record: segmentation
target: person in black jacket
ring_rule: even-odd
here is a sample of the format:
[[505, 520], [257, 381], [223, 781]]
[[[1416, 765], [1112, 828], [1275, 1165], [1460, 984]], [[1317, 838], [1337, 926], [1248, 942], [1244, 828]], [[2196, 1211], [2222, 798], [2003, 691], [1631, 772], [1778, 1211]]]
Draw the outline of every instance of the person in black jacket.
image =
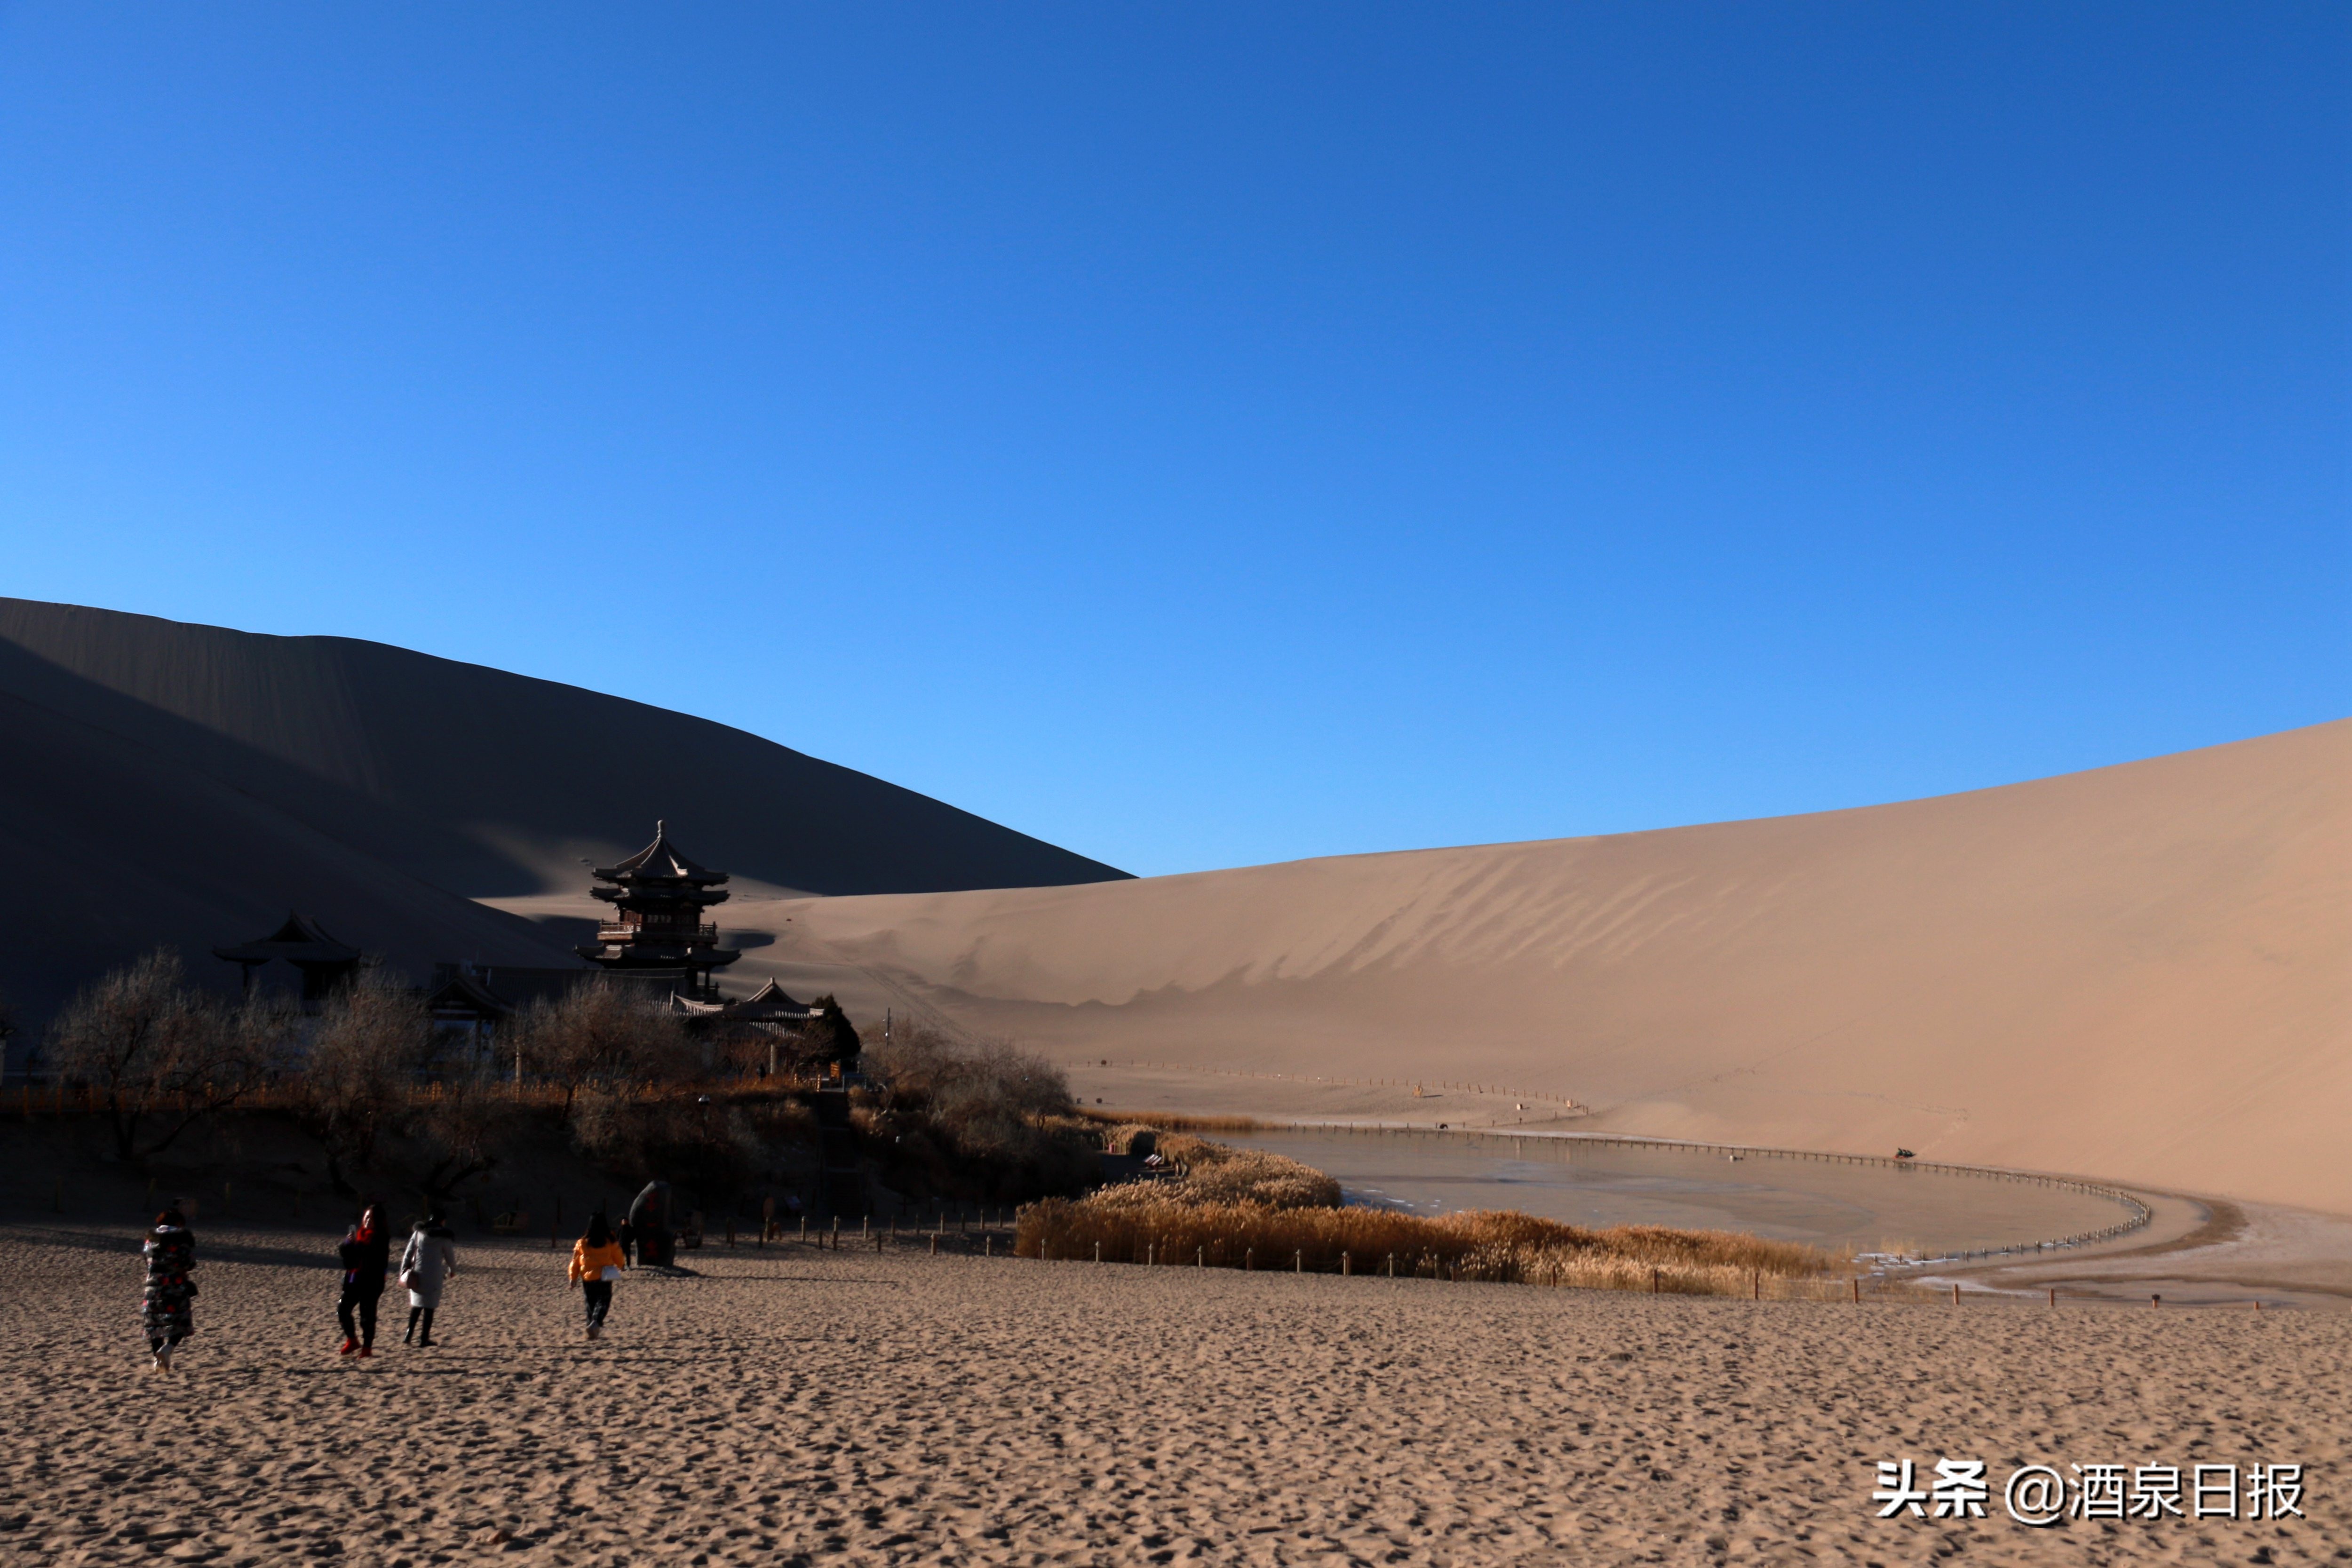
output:
[[370, 1357], [376, 1329], [379, 1300], [384, 1289], [389, 1267], [390, 1237], [379, 1205], [370, 1202], [338, 1248], [343, 1270], [338, 1315], [344, 1335], [341, 1354]]

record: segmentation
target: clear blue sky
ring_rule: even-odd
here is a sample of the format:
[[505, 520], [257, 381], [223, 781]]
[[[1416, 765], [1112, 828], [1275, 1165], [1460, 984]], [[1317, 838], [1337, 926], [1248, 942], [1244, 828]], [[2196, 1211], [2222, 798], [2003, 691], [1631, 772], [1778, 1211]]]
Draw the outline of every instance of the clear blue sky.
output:
[[727, 721], [1146, 874], [1338, 852], [1612, 831], [1939, 794], [2226, 741], [2352, 713], [2352, 10], [2339, 5], [320, 5], [0, 6], [0, 589], [263, 631], [362, 636], [588, 686]]

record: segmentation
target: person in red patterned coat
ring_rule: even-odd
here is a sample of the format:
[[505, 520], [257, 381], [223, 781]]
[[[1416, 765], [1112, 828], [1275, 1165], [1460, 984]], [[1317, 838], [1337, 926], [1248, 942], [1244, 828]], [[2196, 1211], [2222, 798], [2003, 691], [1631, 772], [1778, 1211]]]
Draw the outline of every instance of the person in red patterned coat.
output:
[[154, 1370], [168, 1373], [176, 1346], [193, 1333], [193, 1300], [199, 1291], [190, 1274], [195, 1265], [194, 1238], [184, 1214], [175, 1205], [160, 1213], [142, 1248], [146, 1269], [141, 1316], [149, 1340]]

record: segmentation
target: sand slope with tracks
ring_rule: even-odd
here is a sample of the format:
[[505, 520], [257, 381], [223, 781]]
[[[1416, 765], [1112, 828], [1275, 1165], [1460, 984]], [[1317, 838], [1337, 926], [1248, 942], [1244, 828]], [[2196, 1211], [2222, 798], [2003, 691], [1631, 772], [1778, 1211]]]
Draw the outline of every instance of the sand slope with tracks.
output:
[[839, 989], [865, 1011], [928, 1009], [966, 1029], [1014, 1036], [1055, 1055], [1336, 1077], [1463, 1080], [1565, 1093], [1593, 1108], [1592, 1129], [1885, 1154], [1902, 1144], [1930, 1159], [2027, 1166], [2352, 1213], [2352, 1164], [2341, 1152], [2352, 1112], [2352, 721], [2063, 777], [1866, 809], [1613, 837], [1344, 858], [1091, 886], [932, 895], [737, 902], [729, 920], [776, 932], [736, 973]]

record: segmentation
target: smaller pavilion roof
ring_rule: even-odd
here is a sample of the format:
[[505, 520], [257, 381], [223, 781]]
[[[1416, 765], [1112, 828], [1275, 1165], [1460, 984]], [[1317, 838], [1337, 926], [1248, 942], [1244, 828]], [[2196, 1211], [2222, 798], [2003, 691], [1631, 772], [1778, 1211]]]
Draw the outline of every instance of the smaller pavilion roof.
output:
[[697, 1016], [718, 1016], [732, 1022], [762, 1023], [803, 1023], [818, 1016], [818, 1010], [790, 996], [772, 978], [750, 997], [722, 1002], [698, 1002], [674, 996], [672, 1004], [676, 1011]]
[[335, 939], [314, 920], [290, 910], [285, 921], [272, 934], [237, 945], [213, 949], [217, 957], [229, 962], [257, 965], [281, 959], [299, 966], [352, 964], [362, 957], [361, 950]]
[[427, 1009], [437, 1016], [449, 1013], [462, 1014], [499, 1020], [510, 1016], [517, 1010], [514, 1005], [496, 994], [472, 973], [457, 968], [427, 995]]

